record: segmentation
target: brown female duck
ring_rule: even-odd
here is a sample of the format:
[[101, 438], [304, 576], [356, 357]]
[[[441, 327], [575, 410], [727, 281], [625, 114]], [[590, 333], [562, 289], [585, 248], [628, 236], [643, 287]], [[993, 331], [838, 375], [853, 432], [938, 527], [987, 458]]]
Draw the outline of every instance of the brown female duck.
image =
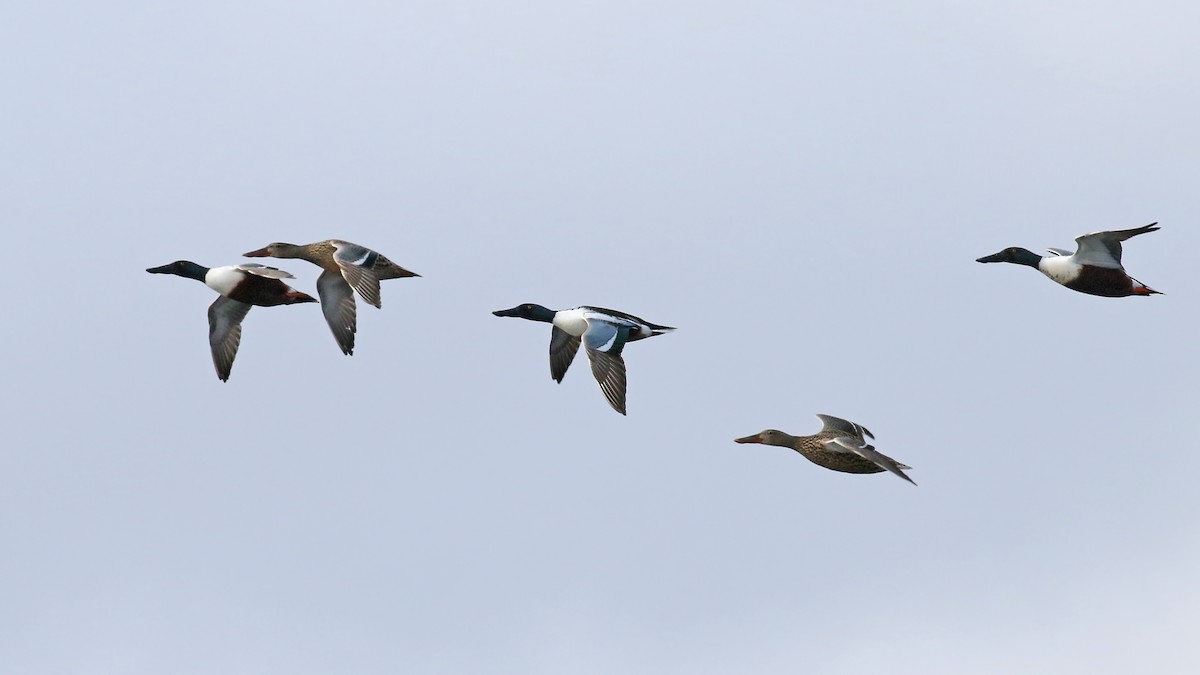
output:
[[304, 245], [276, 242], [257, 250], [246, 253], [245, 257], [299, 258], [315, 264], [324, 270], [317, 280], [318, 291], [323, 313], [338, 344], [344, 354], [352, 355], [356, 330], [356, 309], [354, 290], [367, 302], [381, 308], [379, 281], [386, 279], [421, 276], [395, 264], [381, 254], [371, 249], [341, 240], [333, 239]]
[[849, 473], [877, 473], [887, 470], [916, 485], [902, 470], [912, 468], [876, 451], [866, 440], [866, 436], [874, 440], [873, 434], [864, 427], [850, 421], [828, 415], [818, 414], [818, 418], [823, 422], [823, 428], [818, 433], [808, 436], [794, 436], [778, 430], [768, 429], [757, 434], [737, 439], [736, 443], [758, 443], [792, 448], [814, 463], [832, 470]]

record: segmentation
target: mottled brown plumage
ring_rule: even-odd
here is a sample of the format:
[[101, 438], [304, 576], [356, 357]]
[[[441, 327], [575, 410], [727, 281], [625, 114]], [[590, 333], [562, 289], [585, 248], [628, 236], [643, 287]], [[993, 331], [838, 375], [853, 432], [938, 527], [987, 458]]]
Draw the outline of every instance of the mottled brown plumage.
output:
[[333, 239], [304, 245], [277, 242], [243, 255], [250, 257], [299, 258], [319, 266], [324, 270], [318, 279], [317, 286], [323, 313], [336, 341], [344, 354], [352, 355], [355, 341], [357, 312], [354, 297], [355, 290], [367, 302], [377, 308], [381, 308], [380, 281], [386, 279], [414, 277], [419, 275], [397, 265], [381, 254], [371, 249], [341, 240]]
[[394, 263], [381, 254], [365, 247], [340, 240], [327, 240], [304, 245], [297, 245], [277, 242], [255, 251], [244, 254], [249, 257], [299, 258], [315, 264], [330, 272], [342, 274], [348, 264], [355, 264], [369, 270], [372, 275], [379, 280], [420, 276]]
[[878, 452], [867, 442], [866, 437], [875, 438], [870, 431], [858, 424], [836, 417], [825, 415], [816, 415], [823, 421], [823, 428], [818, 433], [807, 436], [795, 436], [771, 428], [754, 435], [736, 439], [736, 443], [758, 443], [792, 448], [815, 464], [839, 472], [862, 474], [889, 471], [916, 485], [902, 470], [912, 468]]

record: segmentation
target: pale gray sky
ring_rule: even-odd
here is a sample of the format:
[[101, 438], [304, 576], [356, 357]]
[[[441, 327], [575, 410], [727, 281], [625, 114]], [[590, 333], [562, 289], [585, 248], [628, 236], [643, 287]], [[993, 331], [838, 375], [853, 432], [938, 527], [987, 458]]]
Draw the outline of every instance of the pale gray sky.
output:
[[[276, 673], [1192, 673], [1200, 659], [1200, 536], [1196, 527], [1197, 283], [1186, 275], [1197, 247], [1199, 9], [1195, 3], [714, 2], [303, 3], [10, 3], [0, 10], [0, 77], [7, 95], [0, 144], [0, 209], [12, 244], [4, 397], [8, 434], [0, 459], [0, 667], [4, 675]], [[217, 381], [207, 351], [205, 310], [215, 295], [198, 283], [142, 271], [181, 258], [216, 267], [277, 239], [302, 243], [335, 236], [373, 247], [424, 278], [384, 282], [382, 311], [360, 304], [356, 356], [341, 355], [314, 305], [254, 309], [229, 383]], [[489, 312], [527, 301], [558, 308], [589, 304], [618, 308], [680, 330], [627, 348], [629, 417], [614, 414], [580, 362], [559, 386], [548, 378], [548, 326], [495, 318]], [[1126, 267], [1163, 296], [1106, 300], [1067, 291], [1029, 269], [973, 262], [1008, 245], [1068, 248], [1079, 233], [1158, 222], [1162, 230], [1127, 243]], [[916, 488], [888, 474], [857, 476], [824, 471], [789, 450], [731, 442], [769, 426], [804, 435], [819, 428], [815, 412], [847, 417], [874, 430], [880, 450], [912, 466]], [[316, 266], [281, 260], [300, 290], [315, 291]]]

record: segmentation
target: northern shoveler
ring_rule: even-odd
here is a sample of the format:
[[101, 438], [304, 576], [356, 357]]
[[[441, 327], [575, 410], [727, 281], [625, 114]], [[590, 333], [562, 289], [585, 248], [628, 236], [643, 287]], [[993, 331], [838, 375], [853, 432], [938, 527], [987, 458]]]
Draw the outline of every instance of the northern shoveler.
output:
[[1089, 233], [1076, 238], [1077, 250], [1073, 253], [1059, 249], [1049, 248], [1051, 255], [1043, 257], [1023, 248], [1011, 247], [994, 254], [976, 259], [981, 263], [1006, 262], [1034, 267], [1054, 281], [1075, 291], [1104, 297], [1145, 296], [1159, 293], [1128, 275], [1122, 265], [1122, 242], [1135, 236], [1158, 230], [1157, 222], [1146, 226], [1127, 230]]
[[917, 484], [902, 471], [910, 467], [876, 451], [865, 438], [875, 439], [873, 434], [864, 427], [850, 421], [827, 415], [817, 414], [824, 426], [817, 434], [806, 436], [794, 436], [771, 428], [754, 435], [736, 439], [737, 443], [758, 443], [792, 448], [817, 465], [840, 472], [861, 474], [878, 473], [887, 470], [915, 485]]
[[651, 337], [675, 330], [671, 327], [654, 324], [626, 313], [592, 306], [583, 306], [556, 311], [536, 304], [526, 303], [510, 309], [492, 312], [495, 316], [524, 318], [530, 320], [551, 323], [550, 363], [552, 379], [561, 382], [581, 343], [585, 345], [594, 376], [611, 406], [622, 415], [626, 414], [626, 368], [621, 353], [626, 343]]
[[395, 264], [381, 254], [371, 249], [342, 240], [332, 239], [304, 245], [276, 242], [257, 250], [246, 253], [245, 257], [299, 258], [319, 266], [324, 270], [318, 278], [317, 285], [323, 313], [339, 347], [347, 355], [353, 355], [356, 329], [356, 306], [353, 291], [358, 292], [362, 299], [377, 308], [381, 307], [379, 281], [386, 279], [421, 276]]
[[209, 339], [213, 360], [219, 379], [227, 381], [240, 343], [242, 322], [253, 305], [270, 306], [314, 302], [318, 300], [289, 286], [280, 279], [293, 277], [290, 273], [274, 268], [256, 264], [247, 264], [208, 268], [193, 262], [180, 260], [163, 266], [146, 269], [151, 274], [172, 274], [201, 281], [221, 295], [208, 309]]

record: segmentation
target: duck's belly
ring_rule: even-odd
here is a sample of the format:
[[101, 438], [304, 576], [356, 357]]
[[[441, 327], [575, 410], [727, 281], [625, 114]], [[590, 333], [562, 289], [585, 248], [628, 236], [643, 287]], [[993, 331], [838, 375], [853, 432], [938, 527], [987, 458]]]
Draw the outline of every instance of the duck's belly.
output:
[[857, 455], [825, 451], [807, 451], [800, 450], [801, 454], [814, 463], [820, 466], [836, 471], [857, 474], [866, 474], [883, 472], [885, 470], [876, 464]]
[[1073, 290], [1094, 295], [1109, 297], [1123, 297], [1133, 294], [1133, 283], [1127, 274], [1121, 269], [1085, 266], [1085, 272], [1071, 282], [1064, 284]]

